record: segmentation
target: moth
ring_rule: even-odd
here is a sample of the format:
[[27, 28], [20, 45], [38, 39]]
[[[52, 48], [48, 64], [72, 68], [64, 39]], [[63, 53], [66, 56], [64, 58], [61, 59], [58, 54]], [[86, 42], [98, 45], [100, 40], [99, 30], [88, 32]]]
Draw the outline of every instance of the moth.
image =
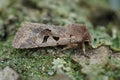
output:
[[85, 42], [91, 43], [91, 36], [88, 30], [85, 25], [81, 24], [70, 24], [66, 26], [59, 26], [43, 24], [27, 22], [24, 22], [18, 30], [15, 37], [13, 41], [13, 47], [19, 49], [31, 48], [44, 47], [52, 46], [65, 45], [66, 47], [62, 49], [64, 50], [74, 47], [76, 47], [80, 45], [82, 45], [83, 51], [85, 54]]

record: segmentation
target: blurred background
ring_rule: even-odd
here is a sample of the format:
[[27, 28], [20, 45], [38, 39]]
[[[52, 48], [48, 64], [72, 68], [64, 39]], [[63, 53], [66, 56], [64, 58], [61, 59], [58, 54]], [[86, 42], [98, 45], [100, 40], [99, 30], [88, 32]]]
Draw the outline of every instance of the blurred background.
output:
[[[0, 62], [0, 69], [2, 69], [6, 66], [10, 65], [13, 68], [21, 75], [24, 80], [38, 80], [42, 77], [49, 77], [54, 71], [51, 74], [51, 68], [52, 64], [50, 64], [54, 57], [47, 54], [45, 55], [39, 55], [50, 51], [45, 50], [41, 50], [40, 52], [35, 50], [17, 50], [12, 47], [12, 42], [15, 35], [17, 31], [20, 26], [20, 24], [27, 21], [32, 22], [57, 25], [63, 25], [61, 26], [67, 25], [73, 23], [85, 24], [89, 30], [91, 34], [93, 40], [92, 41], [92, 48], [97, 48], [101, 46], [102, 45], [108, 46], [111, 51], [111, 53], [119, 53], [120, 51], [120, 0], [0, 0], [0, 60], [4, 61]], [[90, 65], [89, 67], [81, 68], [81, 64], [79, 65], [72, 62], [70, 57], [64, 57], [63, 59], [67, 62], [66, 65], [70, 67], [72, 71], [68, 71], [70, 76], [74, 76], [74, 80], [84, 80], [84, 79], [88, 80], [85, 76], [90, 77], [89, 80], [92, 80], [95, 76], [94, 80], [118, 80], [120, 79], [120, 57], [118, 58], [110, 58], [105, 61], [109, 60], [107, 64], [101, 67]], [[36, 70], [40, 70], [37, 73]], [[82, 73], [81, 70], [85, 70]], [[62, 61], [60, 60], [58, 59], [58, 61]], [[69, 62], [70, 66], [68, 64]], [[95, 75], [90, 75], [93, 74]]]
[[[92, 35], [93, 35], [96, 33], [92, 31], [100, 30], [96, 28], [105, 28], [104, 30], [108, 35], [108, 36], [112, 37], [112, 40], [117, 38], [118, 34], [119, 34], [118, 30], [120, 29], [120, 6], [120, 1], [118, 0], [104, 0], [100, 1], [92, 0], [87, 1], [85, 0], [59, 0], [61, 1], [53, 0], [14, 0], [8, 1], [10, 0], [0, 0], [0, 40], [3, 41], [7, 40], [9, 37], [14, 36], [18, 28], [22, 22], [27, 21], [42, 23], [48, 24], [61, 25], [65, 25], [73, 23], [80, 23], [88, 25], [86, 26], [92, 29], [90, 29]], [[93, 44], [93, 47], [97, 47], [99, 43], [99, 45], [100, 45], [104, 43], [108, 45], [111, 45], [112, 42], [110, 41], [111, 39], [109, 38], [105, 38], [109, 40], [109, 41], [104, 40], [103, 39], [101, 43], [100, 40], [94, 36], [92, 37], [95, 38], [96, 38]], [[118, 42], [115, 42], [116, 45], [112, 46], [112, 49], [120, 50], [117, 48], [119, 47]], [[104, 38], [107, 37], [105, 34]], [[100, 32], [99, 35], [101, 35]], [[92, 30], [95, 29], [97, 30]], [[102, 35], [104, 35], [103, 33]]]

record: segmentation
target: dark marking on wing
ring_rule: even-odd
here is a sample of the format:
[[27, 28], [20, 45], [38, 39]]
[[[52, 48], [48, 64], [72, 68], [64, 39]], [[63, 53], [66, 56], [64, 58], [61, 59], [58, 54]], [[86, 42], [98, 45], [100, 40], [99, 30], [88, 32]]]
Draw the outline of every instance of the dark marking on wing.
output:
[[59, 37], [53, 36], [53, 39], [57, 41], [59, 40]]
[[48, 36], [44, 36], [42, 43], [44, 43], [48, 41], [46, 40], [50, 37]]

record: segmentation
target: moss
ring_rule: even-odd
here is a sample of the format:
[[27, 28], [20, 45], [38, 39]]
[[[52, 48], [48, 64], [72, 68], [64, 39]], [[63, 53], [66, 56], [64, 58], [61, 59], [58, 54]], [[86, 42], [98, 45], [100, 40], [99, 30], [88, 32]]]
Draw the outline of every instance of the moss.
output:
[[[4, 68], [6, 66], [10, 66], [20, 74], [23, 80], [37, 80], [45, 78], [48, 78], [56, 74], [53, 69], [52, 70], [53, 65], [52, 63], [54, 59], [60, 58], [60, 56], [54, 55], [55, 52], [61, 48], [57, 47], [53, 47], [32, 49], [16, 49], [12, 47], [12, 42], [15, 34], [21, 23], [25, 21], [29, 21], [42, 23], [60, 25], [65, 25], [73, 23], [81, 23], [86, 24], [91, 33], [91, 34], [93, 38], [92, 48], [97, 48], [100, 46], [104, 45], [108, 45], [115, 51], [119, 51], [119, 46], [120, 48], [119, 41], [119, 34], [116, 35], [116, 38], [113, 38], [112, 33], [112, 29], [115, 25], [117, 28], [118, 24], [111, 22], [108, 23], [112, 23], [109, 28], [105, 25], [101, 27], [100, 25], [94, 26], [93, 24], [89, 17], [95, 8], [97, 9], [96, 4], [100, 3], [100, 4], [99, 8], [104, 9], [109, 9], [109, 5], [108, 5], [106, 0], [100, 1], [91, 0], [86, 2], [87, 1], [79, 0], [68, 0], [64, 1], [62, 0], [58, 1], [52, 0], [40, 0], [42, 1], [34, 0], [12, 0], [10, 1], [6, 0], [2, 0], [2, 2], [4, 6], [0, 6], [0, 70]], [[64, 73], [69, 75], [71, 77], [76, 80], [84, 80], [87, 75], [88, 77], [88, 74], [81, 71], [82, 67], [78, 62], [74, 62], [72, 58], [71, 59], [71, 55], [76, 55], [77, 53], [81, 53], [81, 50], [68, 50], [64, 52], [65, 54], [61, 58], [62, 59], [66, 62], [65, 66], [66, 68], [66, 66], [70, 68], [70, 72], [69, 70], [67, 71], [63, 70]], [[107, 67], [97, 67], [97, 65], [93, 66], [91, 69], [95, 68], [97, 70], [95, 71], [93, 70], [96, 74], [98, 68], [104, 70], [97, 76], [101, 79], [119, 79], [120, 77], [120, 67], [118, 63], [119, 60], [113, 57], [113, 58], [109, 59], [108, 62]], [[54, 72], [54, 74], [49, 75], [49, 72]], [[116, 68], [113, 68], [113, 64], [114, 66]], [[85, 62], [82, 63], [86, 63], [86, 60]], [[81, 56], [81, 55], [82, 54], [78, 55]], [[92, 18], [95, 19], [97, 18]], [[115, 19], [118, 20], [120, 19]]]

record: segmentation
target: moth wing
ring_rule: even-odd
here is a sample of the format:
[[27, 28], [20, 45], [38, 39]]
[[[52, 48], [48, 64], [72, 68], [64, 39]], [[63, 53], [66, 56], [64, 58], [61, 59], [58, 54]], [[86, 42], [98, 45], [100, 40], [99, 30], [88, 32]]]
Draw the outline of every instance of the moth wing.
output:
[[[64, 32], [65, 29], [60, 27], [56, 27], [52, 25], [48, 25], [35, 23], [26, 22], [22, 24], [20, 28], [19, 28], [13, 41], [13, 47], [18, 48], [22, 48], [20, 49], [25, 48], [30, 48], [43, 47], [50, 46], [54, 46], [58, 45], [58, 44], [57, 40], [53, 37], [56, 37], [60, 38], [62, 36], [63, 37], [65, 30]], [[43, 34], [41, 34], [41, 30], [42, 31], [44, 30], [48, 30], [52, 32], [52, 34], [50, 37], [49, 35], [47, 39], [46, 36]], [[46, 38], [46, 41], [45, 39]]]
[[[34, 31], [36, 28], [36, 31], [39, 26], [33, 24], [28, 22], [26, 22], [22, 24], [20, 28], [19, 28], [13, 41], [13, 47], [18, 48], [33, 48], [38, 46], [34, 43], [34, 42], [37, 36], [36, 32], [35, 34]], [[39, 30], [40, 30], [40, 29], [39, 28]]]

